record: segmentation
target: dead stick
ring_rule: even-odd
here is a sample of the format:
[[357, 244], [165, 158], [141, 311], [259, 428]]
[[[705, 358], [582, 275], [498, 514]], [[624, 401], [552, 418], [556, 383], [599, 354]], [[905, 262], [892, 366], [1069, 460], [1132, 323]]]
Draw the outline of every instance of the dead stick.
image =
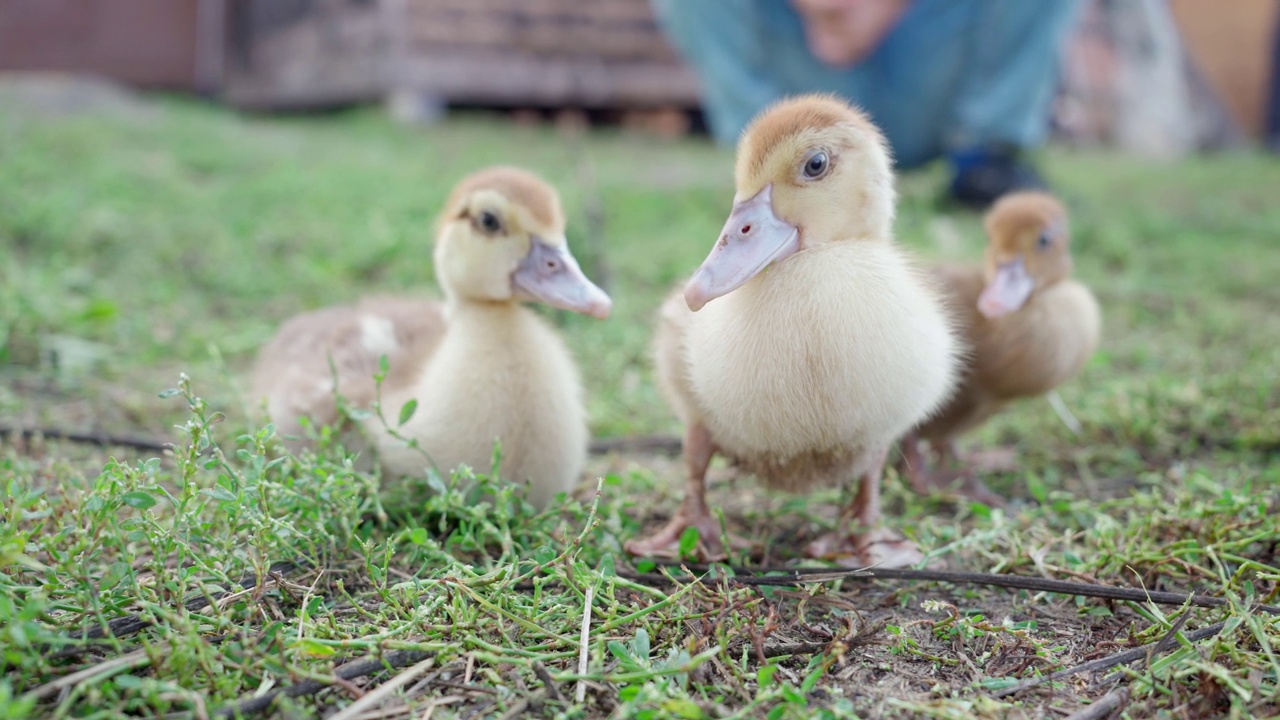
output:
[[96, 664], [38, 687], [22, 696], [24, 698], [39, 699], [86, 681], [105, 677], [149, 664], [151, 660], [144, 648], [119, 657]]
[[385, 669], [395, 669], [416, 664], [428, 658], [432, 654], [422, 651], [401, 651], [387, 654], [384, 658], [352, 662], [336, 668], [332, 682], [324, 682], [317, 680], [308, 680], [272, 690], [257, 697], [253, 697], [219, 709], [214, 715], [218, 717], [231, 717], [259, 712], [269, 709], [278, 696], [297, 697], [315, 694], [340, 681], [346, 681], [372, 674]]
[[102, 446], [116, 446], [161, 452], [170, 448], [172, 443], [150, 438], [131, 436], [116, 436], [98, 432], [82, 432], [50, 428], [23, 428], [7, 426], [0, 426], [0, 437], [18, 435], [25, 439], [41, 436], [48, 438], [65, 440]]
[[1155, 646], [1147, 656], [1145, 666], [1149, 667], [1154, 657], [1168, 651], [1176, 641], [1176, 636], [1182, 630], [1190, 616], [1188, 613], [1183, 613], [1170, 629]]
[[682, 449], [682, 442], [679, 437], [668, 435], [641, 435], [639, 436], [624, 436], [593, 439], [590, 444], [590, 453], [598, 455], [602, 455], [617, 452], [650, 452], [674, 455], [678, 455]]
[[1126, 687], [1112, 691], [1085, 707], [1071, 714], [1065, 720], [1098, 720], [1107, 717], [1124, 705], [1127, 701], [1129, 693]]
[[[1011, 575], [922, 569], [896, 569], [870, 568], [845, 571], [819, 568], [729, 568], [735, 575], [723, 579], [739, 584], [753, 586], [792, 586], [815, 582], [876, 579], [929, 581], [968, 585], [993, 586], [1126, 601], [1176, 605], [1190, 604], [1201, 607], [1223, 607], [1229, 605], [1228, 599], [1193, 593], [1182, 593], [1110, 586], [1098, 584]], [[1250, 609], [1280, 615], [1280, 607], [1266, 604], [1254, 604]], [[674, 578], [681, 582], [691, 582], [694, 577]], [[699, 571], [710, 570], [704, 566]]]
[[548, 696], [553, 700], [559, 702], [563, 702], [564, 698], [559, 689], [558, 685], [545, 666], [539, 661], [533, 661], [532, 668], [535, 674], [543, 683]]
[[[93, 625], [82, 629], [79, 635], [67, 638], [67, 646], [52, 653], [52, 657], [58, 658], [78, 654], [86, 649], [85, 645], [71, 645], [71, 643], [82, 643], [110, 636], [117, 639], [133, 635], [151, 625], [150, 621], [144, 619], [138, 614], [131, 614], [109, 621], [104, 629], [102, 625]], [[220, 591], [207, 595], [198, 595], [190, 598], [182, 604], [185, 609], [192, 612], [197, 611], [231, 594], [233, 591]], [[286, 573], [305, 566], [301, 561], [296, 563], [287, 561], [271, 565], [267, 572], [267, 576]], [[254, 589], [261, 580], [255, 575], [244, 575], [239, 583], [241, 591]]]
[[419, 663], [400, 673], [362, 696], [358, 700], [337, 713], [329, 716], [328, 720], [355, 720], [364, 713], [384, 701], [397, 689], [423, 674], [433, 666], [435, 661], [435, 657], [429, 657]]
[[[18, 435], [24, 438], [43, 437], [108, 447], [115, 446], [161, 452], [172, 447], [173, 443], [153, 438], [109, 434], [97, 432], [82, 432], [52, 428], [23, 428], [0, 425], [0, 437]], [[640, 435], [599, 438], [593, 439], [590, 444], [590, 453], [600, 455], [615, 452], [654, 452], [666, 454], [679, 454], [682, 447], [680, 438], [672, 435]]]
[[[1163, 638], [1159, 643], [1150, 644], [1084, 663], [1068, 669], [1055, 672], [1038, 678], [1034, 678], [993, 693], [994, 697], [998, 698], [1019, 693], [1033, 687], [1074, 675], [1087, 672], [1095, 672], [1138, 660], [1153, 654], [1152, 650], [1165, 643]], [[1185, 636], [1188, 642], [1197, 642], [1217, 635], [1225, 626], [1225, 622], [1220, 622], [1190, 633]]]

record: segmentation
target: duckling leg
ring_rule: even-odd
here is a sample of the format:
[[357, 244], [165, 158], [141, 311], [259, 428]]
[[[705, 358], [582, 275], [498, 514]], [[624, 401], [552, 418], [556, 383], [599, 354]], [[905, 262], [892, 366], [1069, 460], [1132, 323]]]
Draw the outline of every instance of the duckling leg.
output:
[[[680, 538], [688, 527], [696, 527], [699, 532], [698, 553], [704, 560], [721, 560], [727, 557], [721, 538], [721, 524], [711, 515], [706, 499], [706, 473], [716, 449], [708, 430], [700, 424], [693, 424], [686, 429], [683, 443], [687, 472], [687, 480], [684, 498], [679, 509], [664, 527], [649, 537], [629, 540], [624, 545], [625, 550], [631, 555], [668, 558], [680, 558]], [[750, 548], [751, 542], [730, 534], [727, 539], [732, 549]]]
[[900, 444], [902, 457], [900, 467], [910, 486], [916, 493], [924, 495], [929, 493], [931, 489], [929, 482], [929, 472], [924, 455], [920, 450], [921, 438], [913, 430], [903, 437]]
[[925, 468], [923, 454], [919, 450], [919, 439], [911, 436], [902, 439], [902, 455], [906, 469], [906, 478], [912, 489], [920, 495], [931, 495], [935, 492], [949, 491], [954, 486], [959, 495], [992, 507], [1005, 507], [1005, 498], [997, 495], [979, 478], [984, 467], [980, 462], [968, 468], [959, 468], [960, 462], [954, 443], [950, 441], [938, 443], [936, 464], [932, 468]]
[[1015, 472], [1019, 469], [1017, 452], [1012, 448], [1002, 447], [971, 452], [969, 458], [969, 463], [971, 467], [978, 471], [986, 473]]
[[858, 493], [850, 504], [842, 513], [836, 530], [824, 534], [808, 545], [804, 551], [812, 557], [832, 559], [852, 567], [878, 566], [887, 568], [906, 567], [917, 564], [923, 557], [915, 544], [881, 525], [880, 485], [887, 449], [877, 453], [873, 461], [861, 476]]

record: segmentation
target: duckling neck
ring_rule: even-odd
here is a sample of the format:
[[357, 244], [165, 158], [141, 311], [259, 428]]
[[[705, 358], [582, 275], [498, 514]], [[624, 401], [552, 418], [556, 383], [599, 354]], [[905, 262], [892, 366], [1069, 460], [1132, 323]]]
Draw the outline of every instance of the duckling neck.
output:
[[452, 317], [462, 317], [479, 321], [495, 321], [512, 318], [528, 311], [519, 304], [512, 301], [499, 301], [467, 299], [454, 297], [449, 299], [446, 305], [446, 312]]
[[539, 349], [546, 344], [549, 328], [533, 310], [515, 302], [473, 301], [450, 302], [445, 307], [448, 325], [433, 361], [434, 365], [457, 366], [456, 373], [478, 363], [523, 377], [529, 377], [538, 363]]

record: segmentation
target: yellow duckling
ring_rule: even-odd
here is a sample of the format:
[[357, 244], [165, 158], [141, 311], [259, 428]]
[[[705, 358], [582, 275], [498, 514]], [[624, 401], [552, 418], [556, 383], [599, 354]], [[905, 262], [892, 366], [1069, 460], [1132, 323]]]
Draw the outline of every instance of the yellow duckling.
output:
[[738, 145], [734, 207], [709, 256], [684, 289], [664, 303], [656, 338], [657, 373], [665, 395], [685, 426], [684, 449], [688, 478], [684, 501], [670, 522], [652, 536], [627, 543], [627, 551], [639, 555], [673, 555], [686, 528], [697, 527], [705, 556], [723, 556], [719, 525], [708, 512], [704, 475], [717, 451], [771, 487], [797, 491], [860, 479], [859, 491], [836, 529], [805, 548], [814, 556], [838, 556], [854, 564], [906, 565], [921, 559], [915, 546], [881, 526], [879, 487], [886, 453], [900, 436], [938, 408], [950, 392], [956, 376], [957, 346], [940, 300], [894, 242], [891, 230], [895, 207], [893, 175], [884, 137], [865, 115], [834, 97], [810, 95], [783, 101], [761, 113], [746, 130]]
[[[530, 484], [529, 499], [539, 507], [575, 485], [585, 461], [589, 438], [578, 370], [562, 339], [553, 328], [520, 302], [529, 300], [603, 319], [611, 313], [610, 297], [585, 277], [566, 244], [564, 217], [557, 192], [538, 177], [516, 168], [495, 167], [472, 174], [457, 185], [444, 207], [434, 254], [436, 274], [446, 302], [396, 298], [370, 299], [357, 304], [313, 311], [291, 319], [261, 351], [253, 376], [254, 398], [265, 398], [270, 417], [285, 435], [301, 435], [301, 417], [322, 425], [338, 421], [333, 368], [336, 372], [337, 390], [354, 408], [368, 408], [378, 392], [373, 377], [384, 354], [391, 367], [382, 387], [382, 403], [393, 431], [416, 442], [444, 472], [463, 464], [488, 470], [496, 441], [502, 445], [501, 475], [508, 481]], [[382, 467], [388, 475], [420, 474], [428, 461], [373, 418], [362, 423], [377, 448]], [[417, 409], [403, 426], [395, 427], [400, 407], [416, 399]]]

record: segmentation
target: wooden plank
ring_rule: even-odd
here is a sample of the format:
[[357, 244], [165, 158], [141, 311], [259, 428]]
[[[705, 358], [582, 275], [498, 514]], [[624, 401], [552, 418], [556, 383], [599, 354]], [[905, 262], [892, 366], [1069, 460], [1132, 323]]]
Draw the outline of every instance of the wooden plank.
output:
[[[280, 22], [270, 22], [248, 40], [250, 62], [229, 70], [226, 97], [244, 107], [302, 107], [369, 99], [376, 96], [429, 97], [444, 102], [515, 106], [626, 108], [696, 107], [697, 87], [693, 75], [680, 64], [654, 23], [647, 0], [409, 0], [381, 0], [376, 6], [344, 0], [312, 0]], [[270, 2], [266, 0], [238, 0], [237, 4]]]
[[381, 98], [388, 86], [387, 71], [390, 51], [387, 22], [376, 6], [324, 2], [282, 25], [249, 31], [247, 56], [227, 66], [223, 97], [237, 107], [256, 109], [291, 109], [343, 104]]
[[697, 82], [686, 68], [646, 63], [585, 63], [558, 59], [534, 60], [493, 53], [439, 55], [415, 54], [397, 72], [401, 87], [438, 96], [451, 102], [506, 105], [601, 107], [696, 107], [698, 102]]
[[49, 71], [92, 73], [135, 85], [158, 88], [194, 89], [196, 85], [196, 43], [198, 0], [0, 0], [0, 70]]

